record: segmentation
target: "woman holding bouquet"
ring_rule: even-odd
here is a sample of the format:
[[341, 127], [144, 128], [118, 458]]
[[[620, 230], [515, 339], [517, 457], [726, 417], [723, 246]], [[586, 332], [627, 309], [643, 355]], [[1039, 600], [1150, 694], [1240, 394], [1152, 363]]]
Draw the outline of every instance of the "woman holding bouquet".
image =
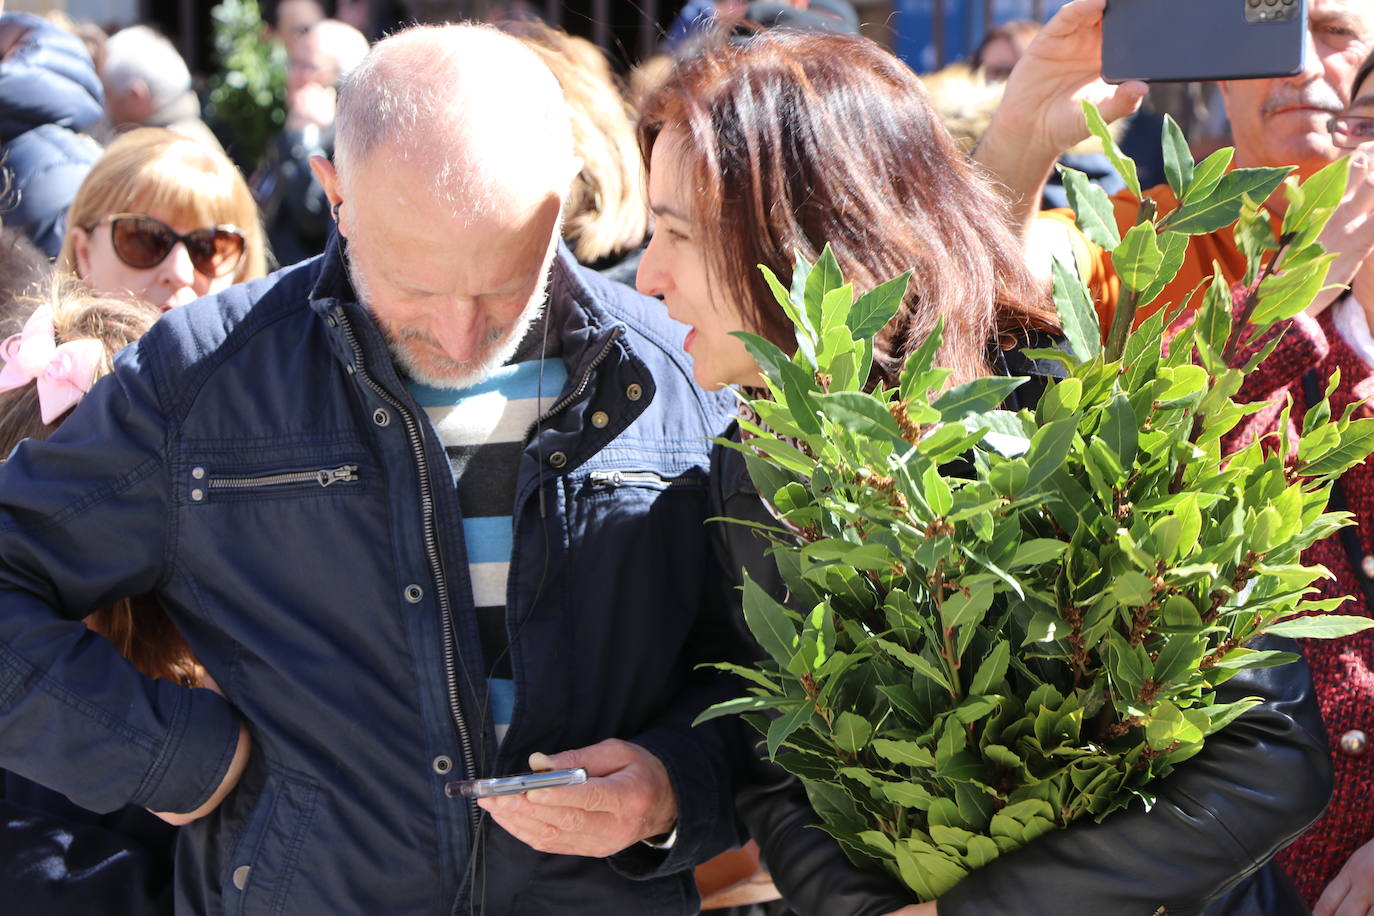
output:
[[[762, 264], [786, 280], [796, 251], [812, 262], [828, 241], [846, 277], [861, 291], [909, 269], [914, 273], [901, 310], [875, 339], [874, 381], [894, 382], [905, 356], [944, 320], [940, 365], [952, 367], [955, 382], [992, 374], [1032, 376], [1006, 407], [1032, 406], [1056, 364], [1029, 360], [1019, 350], [1053, 343], [1057, 323], [1049, 302], [1022, 267], [1019, 246], [999, 217], [1003, 204], [957, 149], [929, 107], [918, 81], [904, 65], [866, 39], [774, 31], [711, 49], [685, 62], [646, 104], [640, 124], [641, 146], [650, 165], [650, 200], [657, 226], [637, 276], [641, 291], [661, 297], [672, 315], [690, 326], [685, 342], [701, 386], [760, 387], [759, 368], [732, 331], [751, 330], [789, 351], [795, 347], [790, 325], [754, 265]], [[1157, 804], [1148, 813], [1139, 804], [1096, 823], [1087, 819], [998, 858], [938, 900], [940, 916], [970, 913], [1197, 913], [1231, 889], [1226, 912], [1301, 913], [1270, 880], [1250, 880], [1266, 861], [1319, 815], [1329, 792], [1325, 747], [1305, 667], [1296, 664], [1242, 673], [1218, 692], [1265, 701], [1208, 740], [1204, 750], [1156, 787]], [[929, 914], [935, 912], [883, 874], [860, 872], [846, 862], [836, 843], [819, 829], [798, 783], [754, 759], [737, 805], [786, 898], [802, 914]], [[722, 515], [771, 522], [736, 452], [722, 449], [716, 484]], [[738, 526], [724, 526], [720, 545], [729, 569], [747, 565], [756, 582], [777, 582], [762, 541]]]

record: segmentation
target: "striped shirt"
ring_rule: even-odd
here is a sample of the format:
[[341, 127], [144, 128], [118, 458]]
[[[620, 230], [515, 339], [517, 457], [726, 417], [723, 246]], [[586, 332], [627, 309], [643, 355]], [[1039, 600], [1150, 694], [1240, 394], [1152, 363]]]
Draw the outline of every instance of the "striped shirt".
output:
[[[533, 324], [517, 354], [505, 365], [480, 382], [465, 389], [438, 389], [408, 380], [409, 391], [424, 410], [444, 446], [457, 484], [468, 565], [483, 652], [488, 665], [489, 708], [498, 741], [503, 739], [510, 722], [514, 700], [506, 617], [507, 582], [513, 542], [513, 514], [518, 468], [528, 432], [538, 417], [556, 401], [566, 381], [566, 369], [556, 353], [541, 349], [544, 339], [542, 320]], [[557, 349], [557, 335], [549, 335], [548, 346]]]

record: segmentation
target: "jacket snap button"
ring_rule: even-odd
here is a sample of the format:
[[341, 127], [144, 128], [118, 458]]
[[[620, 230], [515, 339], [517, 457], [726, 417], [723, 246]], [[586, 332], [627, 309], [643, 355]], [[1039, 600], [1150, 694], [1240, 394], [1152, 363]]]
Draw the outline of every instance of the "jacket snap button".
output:
[[548, 460], [549, 465], [554, 468], [561, 468], [565, 466], [568, 460], [566, 454], [561, 451], [555, 451], [549, 455]]
[[626, 390], [626, 395], [629, 400], [634, 401], [640, 400], [643, 394], [642, 386], [637, 383], [633, 383], [628, 386]]
[[204, 498], [204, 490], [197, 488], [191, 490], [190, 494], [192, 501], [202, 501]]
[[404, 596], [406, 601], [413, 604], [418, 603], [423, 599], [423, 589], [419, 586], [415, 584], [410, 584], [404, 590]]
[[1339, 741], [1339, 748], [1344, 755], [1351, 757], [1358, 757], [1364, 754], [1368, 746], [1368, 738], [1362, 730], [1351, 730], [1342, 735]]
[[245, 889], [251, 872], [251, 866], [244, 865], [235, 869], [232, 874], [232, 880], [235, 888], [241, 891]]
[[432, 767], [435, 773], [442, 775], [449, 773], [453, 768], [453, 761], [448, 755], [438, 755], [432, 762]]
[[192, 471], [192, 477], [197, 480], [203, 479], [206, 473], [204, 467], [195, 467]]
[[592, 426], [598, 429], [603, 429], [609, 424], [609, 417], [607, 413], [603, 411], [595, 411], [591, 417]]
[[1361, 563], [1361, 570], [1367, 579], [1374, 579], [1374, 556], [1365, 556]]
[[389, 425], [391, 421], [390, 413], [386, 410], [382, 408], [378, 408], [374, 411], [373, 420], [376, 425], [380, 427], [385, 427]]

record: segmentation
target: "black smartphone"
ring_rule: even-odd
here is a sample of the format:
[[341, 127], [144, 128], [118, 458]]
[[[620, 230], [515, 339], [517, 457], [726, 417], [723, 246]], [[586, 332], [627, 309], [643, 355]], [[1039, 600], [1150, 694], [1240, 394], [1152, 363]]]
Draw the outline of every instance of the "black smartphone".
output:
[[1134, 79], [1155, 82], [1201, 81], [1290, 76], [1301, 72], [1306, 60], [1307, 0], [1108, 0], [1103, 19], [1103, 78], [1112, 84]]

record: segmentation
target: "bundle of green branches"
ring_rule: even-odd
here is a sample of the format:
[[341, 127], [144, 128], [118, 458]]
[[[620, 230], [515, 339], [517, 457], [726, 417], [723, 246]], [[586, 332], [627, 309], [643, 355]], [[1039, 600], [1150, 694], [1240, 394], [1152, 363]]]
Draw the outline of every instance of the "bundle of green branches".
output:
[[[1162, 215], [1147, 201], [1135, 226], [1119, 236], [1107, 196], [1073, 171], [1066, 178], [1084, 232], [1112, 252], [1125, 292], [1105, 349], [1087, 291], [1072, 269], [1055, 265], [1055, 298], [1072, 355], [1059, 348], [1032, 355], [1063, 362], [1066, 378], [1049, 383], [1034, 412], [998, 409], [1022, 378], [990, 377], [949, 388], [947, 370], [935, 366], [939, 330], [908, 358], [897, 389], [866, 390], [875, 334], [896, 312], [908, 283], [905, 275], [856, 298], [828, 248], [814, 266], [799, 261], [789, 289], [767, 275], [797, 331], [793, 356], [758, 336], [741, 335], [766, 376], [767, 395], [749, 402], [759, 422], [742, 421], [742, 450], [759, 491], [778, 517], [774, 555], [792, 596], [786, 606], [746, 579], [743, 613], [768, 657], [755, 668], [726, 667], [751, 681], [750, 695], [705, 714], [744, 713], [765, 734], [768, 753], [803, 780], [826, 826], [856, 861], [890, 871], [924, 900], [937, 897], [975, 868], [1081, 817], [1101, 818], [1137, 799], [1256, 701], [1218, 702], [1216, 687], [1242, 669], [1287, 663], [1296, 656], [1246, 647], [1259, 634], [1338, 638], [1374, 622], [1330, 613], [1341, 603], [1308, 598], [1323, 569], [1302, 564], [1302, 550], [1348, 523], [1348, 514], [1326, 512], [1330, 484], [1374, 449], [1374, 419], [1333, 418], [1326, 400], [1307, 411], [1296, 450], [1282, 436], [1223, 455], [1221, 438], [1260, 406], [1236, 403], [1242, 378], [1272, 351], [1273, 326], [1300, 312], [1323, 286], [1329, 261], [1315, 241], [1346, 186], [1343, 162], [1286, 191], [1291, 205], [1278, 233], [1258, 205], [1285, 181], [1284, 169], [1228, 169], [1230, 150], [1194, 164], [1176, 124], [1165, 131], [1168, 175], [1181, 206]], [[1132, 317], [1175, 277], [1190, 237], [1237, 222], [1250, 269], [1238, 300], [1222, 278], [1195, 292], [1196, 320], [1166, 342], [1164, 308], [1131, 333]], [[1134, 166], [1116, 147], [1094, 109], [1088, 117], [1133, 192], [1140, 193]]]
[[272, 138], [285, 124], [286, 56], [280, 43], [266, 40], [257, 0], [223, 0], [212, 8], [215, 52], [220, 69], [210, 80], [206, 118], [224, 133], [227, 151], [245, 173], [251, 172], [262, 160]]

